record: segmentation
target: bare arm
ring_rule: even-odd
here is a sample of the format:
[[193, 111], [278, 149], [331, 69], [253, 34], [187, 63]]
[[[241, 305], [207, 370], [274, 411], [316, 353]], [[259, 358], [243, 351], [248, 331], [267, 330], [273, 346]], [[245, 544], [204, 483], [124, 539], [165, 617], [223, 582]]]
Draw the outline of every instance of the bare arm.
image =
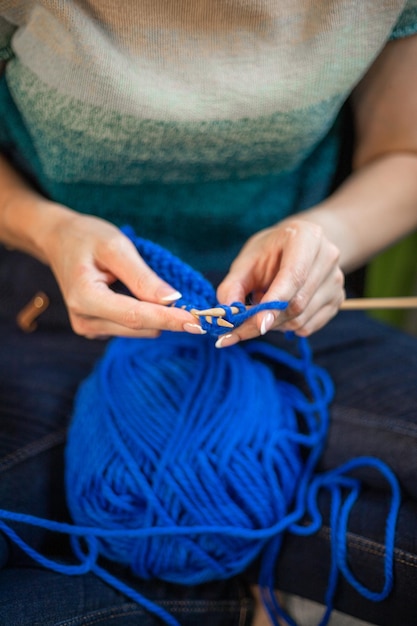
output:
[[278, 314], [260, 314], [223, 341], [222, 346], [227, 346], [271, 329], [292, 330], [301, 335], [308, 335], [317, 330], [336, 314], [344, 297], [343, 274], [360, 266], [377, 253], [417, 227], [417, 35], [389, 43], [352, 94], [356, 131], [352, 174], [340, 188], [325, 201], [310, 209], [284, 220], [276, 226], [256, 234], [244, 247], [232, 265], [230, 272], [218, 291], [219, 299], [228, 302], [243, 299], [251, 290], [265, 293], [261, 301], [284, 300], [289, 302], [288, 308]]
[[[114, 335], [152, 337], [164, 330], [200, 332], [195, 320], [188, 312], [164, 306], [177, 298], [173, 288], [160, 279], [143, 261], [130, 241], [113, 225], [103, 220], [86, 215], [81, 215], [63, 206], [47, 200], [32, 189], [0, 154], [0, 242], [30, 254], [51, 267], [57, 279], [66, 302], [73, 329], [79, 334], [91, 337]], [[136, 298], [114, 293], [109, 287], [117, 278], [125, 284]]]
[[322, 226], [326, 234], [338, 247], [341, 253], [341, 264], [345, 272], [358, 267], [374, 255], [417, 227], [417, 36], [413, 36], [389, 43], [355, 91], [352, 98], [357, 138], [353, 158], [353, 173], [336, 193], [318, 207], [304, 213], [304, 217]]

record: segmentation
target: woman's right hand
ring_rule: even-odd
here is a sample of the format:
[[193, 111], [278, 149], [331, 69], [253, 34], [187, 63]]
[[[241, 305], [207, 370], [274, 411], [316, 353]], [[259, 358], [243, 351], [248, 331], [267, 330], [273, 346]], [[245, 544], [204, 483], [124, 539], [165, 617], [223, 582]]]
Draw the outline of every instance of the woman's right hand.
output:
[[[37, 241], [43, 256], [55, 275], [65, 300], [73, 330], [78, 334], [91, 338], [114, 336], [143, 337], [155, 337], [163, 330], [192, 332], [196, 334], [204, 332], [191, 314], [183, 310], [168, 306], [180, 297], [179, 293], [155, 274], [141, 258], [132, 242], [114, 225], [99, 218], [80, 214], [59, 205], [45, 202], [45, 212], [51, 216]], [[118, 279], [131, 291], [132, 296], [116, 293], [109, 288]]]

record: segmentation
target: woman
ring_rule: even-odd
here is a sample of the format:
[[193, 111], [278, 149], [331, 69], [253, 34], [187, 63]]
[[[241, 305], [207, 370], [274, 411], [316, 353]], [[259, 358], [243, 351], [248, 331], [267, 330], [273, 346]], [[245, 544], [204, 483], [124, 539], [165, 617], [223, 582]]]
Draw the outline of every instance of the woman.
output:
[[[8, 460], [2, 507], [50, 514], [53, 467], [58, 464], [74, 391], [102, 350], [103, 343], [85, 340], [118, 336], [154, 338], [162, 331], [202, 333], [193, 315], [170, 306], [180, 295], [150, 270], [117, 226], [129, 222], [141, 236], [160, 243], [203, 272], [223, 272], [217, 292], [219, 302], [286, 300], [289, 308], [278, 313], [265, 312], [219, 339], [219, 349], [276, 330], [316, 336], [318, 344], [345, 338], [345, 352], [337, 347], [337, 358], [320, 357], [336, 380], [340, 402], [355, 402], [365, 415], [373, 410], [372, 399], [361, 395], [361, 383], [372, 379], [371, 364], [381, 365], [380, 352], [360, 353], [360, 368], [353, 367], [348, 378], [349, 338], [375, 333], [385, 350], [401, 345], [401, 371], [388, 370], [396, 400], [382, 377], [374, 390], [386, 419], [406, 414], [416, 398], [415, 386], [406, 377], [416, 360], [409, 354], [412, 339], [400, 340], [363, 319], [361, 330], [341, 316], [327, 326], [345, 298], [344, 275], [417, 227], [417, 36], [417, 1], [393, 0], [376, 3], [341, 0], [330, 3], [225, 2], [124, 2], [122, 8], [109, 1], [75, 2], [0, 0], [0, 30], [5, 71], [1, 84], [0, 240], [7, 249], [2, 250], [2, 307], [1, 332], [3, 340], [1, 405], [5, 430], [3, 456]], [[333, 191], [344, 126], [347, 100], [352, 108], [355, 134], [352, 174]], [[13, 319], [39, 290], [45, 291], [53, 304], [39, 319], [39, 333], [23, 337]], [[94, 591], [104, 602], [75, 609], [55, 602], [60, 619], [82, 617], [95, 610], [113, 611], [118, 601]], [[7, 594], [10, 598], [30, 569], [12, 569], [20, 558], [6, 555], [9, 565]], [[25, 615], [28, 624], [41, 609], [6, 604], [9, 615]], [[344, 452], [349, 455], [359, 442], [368, 450], [359, 424]], [[323, 463], [341, 455], [332, 438]], [[118, 294], [109, 287], [120, 280], [132, 295]], [[56, 283], [62, 295], [71, 328], [58, 300]], [[21, 489], [35, 480], [39, 488]]]

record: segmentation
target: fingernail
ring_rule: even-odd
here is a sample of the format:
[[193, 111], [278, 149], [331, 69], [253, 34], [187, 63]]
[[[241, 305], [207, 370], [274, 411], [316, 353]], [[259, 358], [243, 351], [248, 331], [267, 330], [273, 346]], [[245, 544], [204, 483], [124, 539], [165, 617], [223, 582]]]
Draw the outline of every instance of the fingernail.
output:
[[239, 338], [235, 335], [231, 334], [226, 334], [219, 337], [216, 342], [215, 345], [216, 348], [223, 348], [231, 346], [239, 342]]
[[175, 292], [171, 292], [166, 295], [161, 297], [162, 302], [170, 303], [180, 299], [182, 296], [182, 294], [178, 291], [173, 291]]
[[274, 315], [270, 312], [266, 313], [262, 320], [260, 329], [260, 333], [261, 335], [265, 335], [272, 327], [275, 321], [275, 319]]
[[198, 324], [190, 323], [188, 322], [183, 325], [183, 329], [187, 332], [193, 334], [206, 334], [207, 331], [205, 330]]

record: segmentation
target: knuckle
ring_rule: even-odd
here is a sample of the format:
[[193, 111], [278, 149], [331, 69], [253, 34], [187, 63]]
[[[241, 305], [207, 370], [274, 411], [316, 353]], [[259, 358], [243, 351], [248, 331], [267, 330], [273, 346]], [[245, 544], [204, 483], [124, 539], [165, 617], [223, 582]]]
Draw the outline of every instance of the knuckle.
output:
[[[178, 309], [173, 309], [170, 307], [164, 307], [158, 310], [158, 314], [155, 317], [155, 325], [160, 328], [167, 330], [176, 332], [183, 331], [183, 327], [184, 323], [199, 323], [196, 319], [190, 316], [191, 320], [189, 319], [188, 314], [186, 318], [183, 317]], [[201, 320], [200, 323], [201, 326]]]
[[308, 272], [308, 268], [304, 265], [299, 264], [292, 267], [291, 273], [291, 278], [292, 284], [294, 289], [299, 290], [305, 283], [307, 278]]
[[307, 337], [311, 335], [317, 329], [314, 324], [312, 320], [306, 318], [300, 317], [290, 322], [291, 326], [290, 330], [300, 337]]
[[119, 255], [123, 250], [126, 244], [124, 240], [120, 235], [120, 233], [116, 231], [105, 238], [101, 241], [101, 253], [104, 257], [109, 258], [115, 255]]
[[307, 303], [307, 299], [305, 294], [299, 291], [291, 300], [289, 304], [288, 311], [290, 315], [297, 319], [301, 319], [302, 314], [306, 307]]
[[70, 287], [65, 294], [65, 302], [68, 309], [73, 315], [83, 316], [90, 313], [88, 309], [90, 305], [89, 294], [91, 289], [89, 281], [85, 271], [81, 268], [78, 268], [78, 274]]
[[339, 249], [335, 244], [331, 243], [329, 243], [329, 248], [328, 252], [330, 260], [332, 264], [338, 264], [340, 259], [341, 254]]
[[346, 299], [347, 296], [346, 293], [345, 289], [342, 289], [340, 295], [340, 297], [337, 303], [337, 310], [339, 310], [339, 309], [343, 303]]
[[323, 227], [318, 224], [312, 223], [314, 222], [309, 222], [309, 231], [311, 235], [313, 238], [318, 240], [322, 239], [323, 235]]
[[294, 318], [286, 322], [284, 326], [284, 330], [287, 330], [298, 333], [304, 326], [305, 325], [303, 320], [301, 316]]
[[317, 239], [321, 239], [323, 235], [323, 230], [322, 226], [313, 222], [295, 217], [286, 220], [285, 225], [285, 232], [290, 236], [295, 236], [303, 231], [309, 233], [312, 237]]
[[312, 328], [311, 329], [307, 323], [306, 325], [296, 330], [296, 332], [297, 336], [302, 337], [307, 337], [311, 335], [314, 331]]
[[85, 263], [79, 262], [81, 263], [75, 264], [75, 265], [73, 269], [73, 279], [76, 284], [79, 280], [82, 284], [87, 281], [91, 270], [90, 270], [89, 266]]
[[338, 267], [338, 271], [336, 273], [336, 283], [340, 288], [343, 293], [344, 293], [345, 280], [345, 276], [343, 271], [339, 268]]
[[80, 336], [86, 336], [92, 333], [90, 327], [88, 320], [80, 316], [70, 314], [70, 321], [72, 329], [74, 333]]
[[71, 317], [72, 316], [75, 318], [82, 315], [83, 311], [83, 308], [80, 302], [79, 298], [76, 294], [70, 293], [66, 298], [66, 305]]
[[141, 314], [137, 309], [131, 308], [124, 311], [122, 318], [122, 325], [135, 330], [140, 330], [144, 328], [144, 326]]
[[135, 294], [148, 294], [148, 297], [150, 297], [149, 291], [151, 290], [150, 285], [148, 279], [150, 278], [142, 274], [137, 274], [132, 281], [132, 287]]

